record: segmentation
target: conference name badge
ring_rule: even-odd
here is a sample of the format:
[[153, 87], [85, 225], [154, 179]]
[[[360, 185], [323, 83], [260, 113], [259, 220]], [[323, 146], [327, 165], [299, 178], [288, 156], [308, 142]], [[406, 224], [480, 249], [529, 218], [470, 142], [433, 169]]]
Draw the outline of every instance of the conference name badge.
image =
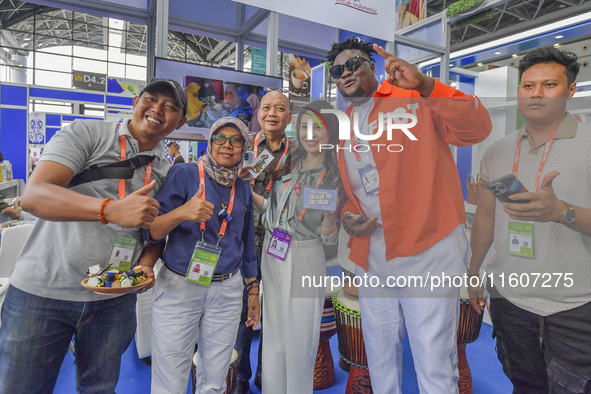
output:
[[222, 251], [222, 248], [202, 242], [197, 242], [185, 279], [188, 282], [200, 285], [207, 286], [211, 285], [212, 278], [220, 256]]
[[508, 226], [509, 224], [509, 254], [522, 257], [533, 258], [533, 223], [529, 222], [521, 222], [509, 221]]
[[139, 234], [136, 232], [129, 232], [121, 231], [116, 234], [111, 251], [108, 263], [113, 267], [111, 268], [121, 271], [129, 271], [131, 267], [132, 258], [134, 251], [139, 239]]
[[268, 249], [266, 253], [283, 261], [285, 261], [286, 256], [291, 242], [291, 235], [284, 231], [277, 229], [274, 229], [270, 240]]

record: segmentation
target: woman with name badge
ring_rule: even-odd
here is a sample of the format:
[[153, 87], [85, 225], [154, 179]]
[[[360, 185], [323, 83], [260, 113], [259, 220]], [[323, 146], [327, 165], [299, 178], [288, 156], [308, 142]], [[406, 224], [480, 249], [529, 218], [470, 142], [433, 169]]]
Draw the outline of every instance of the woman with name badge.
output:
[[161, 258], [165, 266], [160, 270], [154, 287], [151, 319], [152, 329], [152, 393], [185, 393], [196, 342], [198, 346], [196, 378], [196, 393], [223, 393], [226, 388], [225, 382], [239, 325], [242, 306], [243, 276], [250, 294], [247, 326], [257, 326], [259, 315], [257, 268], [251, 192], [248, 184], [237, 176], [242, 164], [249, 129], [241, 120], [234, 118], [222, 118], [212, 124], [207, 151], [198, 163], [180, 164], [172, 167], [156, 197], [160, 204], [160, 214], [147, 232], [153, 242], [168, 237], [166, 246]]
[[261, 275], [264, 283], [263, 304], [265, 319], [265, 334], [263, 338], [262, 365], [263, 371], [262, 390], [267, 393], [312, 393], [314, 368], [319, 343], [320, 325], [323, 310], [325, 289], [323, 280], [326, 274], [326, 262], [323, 246], [337, 247], [338, 233], [336, 217], [340, 179], [334, 149], [327, 149], [329, 144], [338, 146], [338, 123], [334, 116], [326, 117], [320, 113], [321, 109], [333, 109], [329, 102], [318, 100], [304, 108], [297, 121], [298, 145], [292, 156], [293, 169], [283, 167], [274, 174], [275, 182], [268, 200], [255, 194], [255, 205], [263, 214], [262, 220], [266, 231], [262, 258]]

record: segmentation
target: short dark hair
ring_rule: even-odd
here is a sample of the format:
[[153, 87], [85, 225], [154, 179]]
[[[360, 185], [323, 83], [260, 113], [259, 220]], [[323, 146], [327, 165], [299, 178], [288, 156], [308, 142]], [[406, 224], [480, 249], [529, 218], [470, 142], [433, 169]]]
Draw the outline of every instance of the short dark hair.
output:
[[577, 62], [578, 58], [576, 54], [572, 52], [558, 50], [556, 47], [542, 47], [541, 48], [537, 48], [527, 53], [520, 61], [518, 67], [520, 78], [525, 71], [536, 64], [545, 63], [550, 63], [554, 62], [563, 65], [565, 68], [565, 72], [569, 85], [575, 81], [580, 69], [580, 64]]
[[373, 48], [373, 43], [369, 42], [365, 42], [358, 37], [354, 36], [339, 43], [333, 43], [331, 48], [327, 55], [327, 60], [331, 65], [338, 55], [342, 52], [349, 49], [359, 50], [365, 53], [372, 62], [374, 61], [373, 56], [376, 52]]
[[167, 147], [169, 147], [173, 146], [177, 149], [181, 148], [180, 147], [179, 144], [173, 141], [171, 143], [170, 141], [167, 145]]

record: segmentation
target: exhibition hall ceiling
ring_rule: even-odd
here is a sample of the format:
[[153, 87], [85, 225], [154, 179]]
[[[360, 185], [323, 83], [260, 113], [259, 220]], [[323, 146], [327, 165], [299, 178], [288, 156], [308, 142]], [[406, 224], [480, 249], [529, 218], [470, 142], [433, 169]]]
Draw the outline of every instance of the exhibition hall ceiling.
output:
[[[0, 0], [0, 26], [3, 30], [2, 40], [20, 43], [23, 49], [28, 49], [35, 44], [38, 49], [50, 46], [66, 45], [70, 40], [85, 41], [90, 46], [100, 46], [108, 40], [104, 18], [81, 13], [63, 10], [15, 0]], [[462, 20], [452, 26], [451, 37], [451, 52], [455, 51], [527, 30], [591, 10], [591, 0], [509, 0], [494, 7], [488, 11], [488, 19], [472, 23]], [[233, 42], [180, 32], [170, 32], [168, 46], [169, 58], [194, 62], [232, 66], [235, 60], [235, 46]], [[136, 54], [146, 54], [146, 26], [127, 22], [125, 30], [126, 50]], [[441, 12], [451, 5], [454, 0], [427, 0], [427, 12], [429, 16]], [[41, 32], [36, 38], [21, 32], [32, 31], [35, 23], [37, 33]], [[247, 63], [250, 59], [250, 53], [246, 52], [245, 57]], [[6, 29], [14, 31], [8, 33]]]

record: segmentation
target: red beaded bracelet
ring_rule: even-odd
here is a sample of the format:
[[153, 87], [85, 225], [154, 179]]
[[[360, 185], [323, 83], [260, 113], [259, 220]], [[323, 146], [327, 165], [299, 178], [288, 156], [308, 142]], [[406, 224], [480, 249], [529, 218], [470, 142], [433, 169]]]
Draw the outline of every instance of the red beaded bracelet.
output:
[[113, 200], [113, 198], [108, 198], [104, 199], [100, 206], [98, 213], [100, 223], [107, 224], [109, 223], [105, 218], [104, 214], [104, 210], [106, 206], [109, 202]]

